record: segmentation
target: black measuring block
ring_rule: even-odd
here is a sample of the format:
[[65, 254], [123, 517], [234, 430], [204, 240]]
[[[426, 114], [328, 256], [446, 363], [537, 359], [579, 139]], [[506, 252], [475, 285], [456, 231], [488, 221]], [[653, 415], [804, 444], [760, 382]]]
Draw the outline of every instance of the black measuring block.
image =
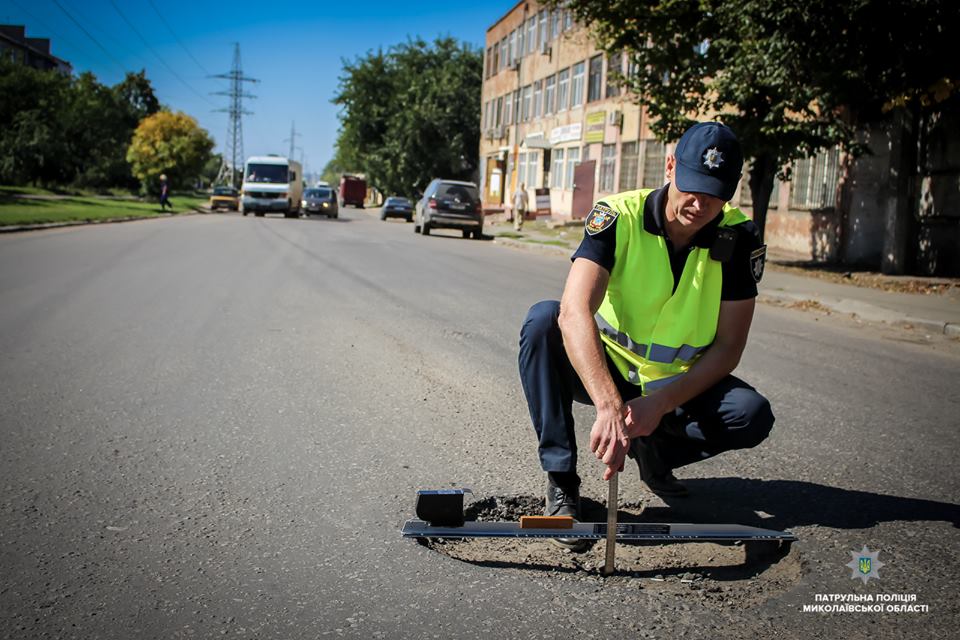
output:
[[442, 489], [438, 490], [421, 490], [417, 492], [417, 496], [415, 512], [418, 517], [432, 526], [441, 527], [461, 527], [465, 523], [463, 506], [465, 493], [473, 493], [468, 489]]

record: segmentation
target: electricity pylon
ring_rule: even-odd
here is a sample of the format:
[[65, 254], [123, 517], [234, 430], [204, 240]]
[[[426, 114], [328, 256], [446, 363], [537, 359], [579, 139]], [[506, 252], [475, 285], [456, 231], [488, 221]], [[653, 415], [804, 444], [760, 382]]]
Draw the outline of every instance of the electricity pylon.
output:
[[212, 93], [229, 97], [229, 107], [214, 111], [229, 113], [228, 131], [222, 163], [216, 180], [216, 184], [229, 184], [235, 187], [240, 186], [237, 176], [238, 172], [242, 172], [242, 166], [244, 161], [242, 119], [242, 115], [252, 115], [253, 112], [243, 109], [243, 98], [252, 99], [257, 97], [244, 91], [243, 82], [258, 83], [260, 80], [244, 76], [241, 68], [240, 49], [239, 43], [235, 43], [232, 68], [228, 73], [218, 74], [210, 77], [230, 80], [229, 90]]
[[282, 140], [285, 142], [289, 141], [290, 145], [288, 159], [292, 160], [294, 159], [295, 145], [295, 138], [302, 135], [297, 133], [295, 129], [295, 123], [296, 122], [292, 121], [290, 138]]

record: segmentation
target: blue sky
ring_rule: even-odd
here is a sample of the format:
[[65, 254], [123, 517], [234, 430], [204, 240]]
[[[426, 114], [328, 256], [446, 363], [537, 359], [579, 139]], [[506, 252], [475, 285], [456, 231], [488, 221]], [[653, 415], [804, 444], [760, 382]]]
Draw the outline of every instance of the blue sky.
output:
[[[143, 41], [123, 19], [109, 0], [0, 0], [0, 22], [26, 25], [29, 37], [50, 37], [53, 54], [72, 63], [75, 72], [91, 71], [105, 84], [115, 84], [126, 70], [146, 70], [162, 103], [195, 116], [219, 144], [227, 132], [227, 114], [212, 111], [226, 105], [227, 98], [208, 94], [228, 87], [226, 81], [210, 79], [205, 76], [230, 70], [234, 42], [240, 42], [243, 72], [262, 81], [248, 88], [259, 97], [246, 105], [254, 114], [244, 118], [244, 150], [247, 155], [288, 152], [291, 122], [296, 122], [297, 141], [310, 171], [320, 171], [332, 155], [338, 122], [336, 106], [329, 102], [336, 91], [343, 57], [350, 60], [378, 47], [387, 48], [417, 35], [427, 40], [448, 35], [482, 48], [485, 30], [516, 4], [516, 0], [486, 0], [481, 3], [441, 1], [294, 2], [274, 0], [222, 2], [151, 0], [175, 32], [176, 39], [160, 19], [149, 0], [112, 0], [143, 37]], [[57, 2], [101, 44], [102, 49], [57, 6]], [[178, 80], [158, 59], [162, 59], [183, 81]], [[197, 63], [177, 44], [178, 37]]]

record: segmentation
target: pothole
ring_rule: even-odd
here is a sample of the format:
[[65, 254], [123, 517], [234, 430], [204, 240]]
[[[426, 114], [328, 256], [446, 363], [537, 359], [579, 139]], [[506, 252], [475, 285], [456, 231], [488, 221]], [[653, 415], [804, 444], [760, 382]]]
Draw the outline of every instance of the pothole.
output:
[[[761, 602], [787, 590], [799, 582], [804, 572], [804, 563], [796, 545], [784, 556], [771, 555], [760, 559], [748, 558], [745, 545], [723, 545], [710, 543], [658, 544], [619, 542], [616, 549], [616, 573], [608, 578], [601, 575], [605, 558], [605, 543], [597, 540], [583, 553], [574, 553], [557, 545], [550, 540], [509, 538], [492, 539], [478, 538], [461, 540], [428, 540], [423, 543], [434, 551], [457, 560], [486, 567], [530, 573], [538, 578], [551, 577], [562, 580], [596, 581], [605, 585], [645, 589], [704, 600], [748, 604]], [[544, 498], [529, 496], [498, 496], [475, 501], [465, 508], [466, 521], [518, 521], [521, 516], [543, 514]], [[621, 503], [618, 512], [618, 522], [651, 522], [655, 520], [643, 516], [643, 503]], [[606, 520], [606, 506], [584, 497], [581, 505], [583, 521], [602, 522]]]

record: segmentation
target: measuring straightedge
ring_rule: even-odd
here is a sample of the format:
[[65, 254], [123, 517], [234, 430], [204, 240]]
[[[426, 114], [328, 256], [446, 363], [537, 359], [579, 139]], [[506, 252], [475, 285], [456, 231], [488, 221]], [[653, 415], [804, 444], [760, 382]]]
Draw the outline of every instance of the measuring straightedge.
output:
[[[658, 523], [618, 523], [616, 527], [616, 538], [617, 542], [630, 541], [642, 541], [664, 543], [695, 542], [707, 542], [728, 543], [757, 541], [790, 543], [797, 539], [792, 533], [741, 525], [726, 524]], [[519, 522], [465, 522], [460, 526], [436, 526], [422, 520], [412, 519], [404, 523], [401, 533], [403, 537], [416, 538], [458, 539], [465, 538], [572, 538], [599, 540], [606, 539], [608, 528], [606, 523], [574, 523], [569, 528], [523, 528]]]

